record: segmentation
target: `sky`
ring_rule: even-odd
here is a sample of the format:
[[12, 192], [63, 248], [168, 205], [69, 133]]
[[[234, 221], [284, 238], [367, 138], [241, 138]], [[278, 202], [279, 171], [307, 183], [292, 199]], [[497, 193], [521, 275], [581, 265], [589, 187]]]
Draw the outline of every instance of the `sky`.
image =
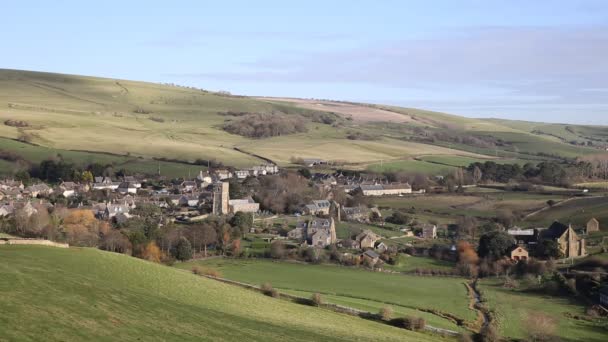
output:
[[343, 100], [389, 104], [435, 110], [473, 117], [490, 117], [537, 121], [608, 125], [608, 1], [511, 0], [381, 1], [313, 1], [101, 1], [89, 4], [83, 1], [30, 1], [2, 0], [0, 27], [0, 68], [32, 70], [180, 84], [212, 90], [224, 90], [243, 95], [276, 96]]

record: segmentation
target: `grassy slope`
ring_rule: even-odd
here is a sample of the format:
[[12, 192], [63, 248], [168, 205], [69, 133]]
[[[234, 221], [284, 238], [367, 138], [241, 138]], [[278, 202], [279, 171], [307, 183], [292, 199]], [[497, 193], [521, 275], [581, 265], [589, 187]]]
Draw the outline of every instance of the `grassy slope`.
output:
[[584, 315], [585, 306], [564, 298], [559, 298], [526, 293], [521, 291], [507, 289], [503, 287], [501, 281], [491, 280], [482, 280], [479, 287], [487, 301], [487, 305], [496, 312], [501, 334], [512, 338], [526, 338], [526, 332], [524, 324], [527, 316], [537, 312], [541, 312], [554, 318], [557, 322], [558, 329], [557, 334], [562, 341], [577, 342], [596, 342], [605, 341], [608, 331], [590, 322], [568, 318], [565, 314]]
[[115, 340], [119, 336], [121, 340], [200, 340], [227, 341], [239, 340], [348, 341], [356, 340], [433, 341], [431, 337], [319, 309], [276, 300], [250, 291], [195, 276], [189, 273], [125, 256], [92, 249], [66, 249], [26, 246], [0, 246], [0, 308], [0, 340], [22, 341], [55, 340]]
[[540, 212], [527, 218], [524, 223], [530, 226], [547, 226], [556, 220], [565, 223], [571, 223], [575, 226], [580, 227], [585, 226], [587, 221], [593, 217], [599, 220], [602, 228], [605, 229], [608, 227], [608, 197], [593, 197], [585, 198], [575, 199], [554, 207]]
[[[378, 308], [386, 303], [407, 308], [421, 308], [434, 309], [453, 314], [464, 319], [474, 321], [475, 313], [468, 309], [468, 301], [465, 287], [462, 279], [421, 277], [372, 272], [350, 268], [328, 265], [310, 265], [275, 262], [264, 260], [246, 260], [212, 259], [200, 263], [217, 268], [226, 278], [258, 285], [269, 281], [276, 289], [306, 292], [310, 294], [316, 292], [328, 295], [359, 299], [375, 302]], [[189, 269], [193, 263], [185, 263], [176, 266]]]
[[[570, 156], [598, 151], [564, 144], [552, 137], [541, 137], [498, 123], [414, 109], [378, 106], [398, 114], [414, 118], [411, 122], [396, 125], [410, 125], [438, 127], [446, 123], [478, 133], [489, 132], [503, 135], [517, 142], [511, 151], [486, 150], [448, 144], [443, 146], [416, 143], [404, 140], [399, 134], [388, 134], [376, 124], [347, 123], [338, 128], [310, 122], [308, 133], [257, 140], [253, 140], [226, 133], [221, 128], [225, 118], [216, 113], [228, 111], [266, 112], [283, 111], [291, 113], [302, 113], [311, 111], [286, 102], [278, 103], [243, 97], [228, 97], [193, 89], [149, 83], [79, 76], [8, 70], [0, 70], [0, 120], [13, 119], [26, 121], [32, 126], [24, 130], [33, 137], [33, 142], [53, 149], [97, 151], [146, 157], [165, 157], [191, 161], [197, 159], [218, 159], [230, 165], [241, 166], [257, 164], [259, 159], [234, 150], [234, 146], [264, 156], [284, 165], [289, 164], [292, 157], [316, 157], [368, 165], [384, 161], [397, 161], [421, 155], [454, 155], [476, 159], [494, 155], [520, 157], [523, 150], [547, 151]], [[383, 138], [375, 141], [355, 141], [344, 138], [352, 129]], [[0, 137], [17, 138], [23, 130], [0, 124]], [[394, 165], [400, 170], [432, 172], [434, 165], [409, 165]], [[155, 170], [155, 166], [141, 162], [134, 169]], [[135, 114], [137, 108], [142, 108], [151, 114]], [[152, 121], [149, 117], [162, 118], [164, 122]]]

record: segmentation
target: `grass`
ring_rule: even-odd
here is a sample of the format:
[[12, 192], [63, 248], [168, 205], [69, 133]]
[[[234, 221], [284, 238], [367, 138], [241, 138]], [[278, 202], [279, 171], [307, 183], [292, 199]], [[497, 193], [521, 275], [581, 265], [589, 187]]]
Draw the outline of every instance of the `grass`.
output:
[[350, 237], [354, 234], [357, 234], [362, 231], [368, 229], [381, 236], [386, 237], [394, 237], [403, 235], [404, 234], [397, 229], [389, 229], [393, 227], [390, 224], [385, 227], [381, 227], [362, 223], [352, 222], [341, 222], [336, 224], [336, 234], [339, 239], [346, 239]]
[[200, 264], [218, 269], [226, 278], [256, 285], [269, 282], [277, 289], [282, 290], [299, 291], [311, 294], [317, 292], [326, 295], [365, 300], [375, 302], [378, 308], [388, 304], [413, 309], [420, 308], [433, 309], [447, 312], [467, 320], [473, 321], [476, 317], [474, 311], [469, 310], [467, 305], [468, 301], [466, 291], [462, 279], [454, 278], [444, 278], [422, 277], [372, 272], [354, 268], [350, 268], [331, 265], [314, 265], [279, 262], [274, 262], [266, 260], [213, 259], [204, 261], [197, 261], [175, 265], [178, 267], [188, 269], [196, 264]]
[[527, 218], [523, 223], [532, 226], [547, 226], [554, 221], [559, 221], [565, 223], [571, 223], [575, 226], [581, 227], [586, 225], [587, 221], [593, 217], [599, 220], [601, 228], [606, 229], [608, 222], [608, 197], [587, 197], [575, 199], [569, 201], [540, 212]]
[[0, 305], [2, 312], [0, 323], [0, 340], [21, 341], [55, 341], [86, 340], [113, 341], [119, 336], [122, 341], [149, 340], [202, 341], [282, 341], [286, 340], [301, 341], [319, 340], [330, 341], [434, 341], [436, 337], [403, 330], [377, 323], [320, 309], [273, 299], [254, 292], [193, 275], [189, 272], [151, 263], [126, 256], [97, 250], [76, 248], [64, 249], [36, 246], [0, 246]]
[[[341, 121], [334, 125], [308, 122], [308, 133], [255, 140], [229, 134], [221, 129], [226, 117], [218, 114], [225, 111], [264, 113], [275, 111], [306, 115], [323, 110], [298, 107], [297, 104], [244, 97], [225, 96], [197, 89], [141, 82], [80, 76], [9, 70], [0, 70], [0, 120], [14, 119], [26, 121], [30, 126], [23, 129], [0, 124], [0, 137], [15, 139], [25, 132], [34, 143], [65, 154], [74, 150], [101, 152], [145, 158], [163, 157], [189, 161], [197, 159], [215, 159], [236, 167], [257, 165], [262, 161], [250, 152], [270, 159], [284, 166], [291, 165], [291, 157], [315, 157], [342, 163], [356, 169], [389, 170], [429, 173], [443, 173], [451, 167], [412, 159], [421, 156], [457, 156], [456, 164], [471, 160], [482, 160], [499, 154], [495, 149], [482, 149], [456, 144], [426, 144], [404, 140], [402, 135], [389, 135], [375, 123]], [[550, 152], [569, 157], [598, 152], [590, 148], [572, 146], [552, 138], [541, 137], [498, 123], [415, 109], [383, 106], [357, 105], [355, 109], [382, 108], [410, 120], [412, 125], [437, 128], [448, 122], [475, 133], [496, 135], [514, 144], [500, 151], [500, 156], [538, 158], [525, 153]], [[348, 140], [346, 135], [353, 130], [380, 138], [372, 141]], [[88, 153], [74, 158], [104, 159], [101, 155]], [[604, 131], [587, 129], [585, 134], [601, 135]], [[152, 165], [133, 165], [148, 170]], [[240, 148], [249, 153], [238, 152], [234, 147]], [[5, 173], [9, 166], [2, 163]]]
[[400, 161], [390, 161], [372, 164], [367, 167], [367, 170], [373, 172], [402, 172], [426, 174], [435, 174], [446, 175], [453, 171], [455, 168], [451, 166], [434, 164], [421, 160], [402, 160]]
[[533, 294], [518, 290], [514, 290], [503, 288], [501, 280], [489, 279], [480, 282], [479, 287], [488, 306], [495, 311], [498, 321], [501, 334], [511, 338], [526, 338], [526, 332], [523, 324], [528, 316], [540, 312], [550, 316], [556, 320], [558, 328], [557, 334], [562, 341], [598, 342], [605, 341], [607, 331], [598, 324], [581, 320], [577, 320], [566, 316], [567, 314], [578, 315], [584, 315], [584, 305], [569, 299]]
[[404, 272], [409, 272], [414, 271], [417, 269], [429, 269], [447, 271], [453, 270], [456, 265], [452, 262], [442, 260], [438, 260], [433, 258], [427, 257], [421, 257], [407, 256], [402, 253], [399, 257], [398, 262], [394, 265], [385, 264], [384, 268], [395, 271]]

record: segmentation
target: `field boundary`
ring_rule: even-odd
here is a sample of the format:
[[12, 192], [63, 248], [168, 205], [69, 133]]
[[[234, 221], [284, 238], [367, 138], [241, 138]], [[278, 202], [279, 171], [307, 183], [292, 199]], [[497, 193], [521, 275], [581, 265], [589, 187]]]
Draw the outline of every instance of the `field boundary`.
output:
[[65, 243], [61, 243], [55, 242], [49, 240], [37, 239], [15, 238], [0, 238], [0, 245], [41, 245], [54, 247], [65, 248], [69, 248], [69, 244]]

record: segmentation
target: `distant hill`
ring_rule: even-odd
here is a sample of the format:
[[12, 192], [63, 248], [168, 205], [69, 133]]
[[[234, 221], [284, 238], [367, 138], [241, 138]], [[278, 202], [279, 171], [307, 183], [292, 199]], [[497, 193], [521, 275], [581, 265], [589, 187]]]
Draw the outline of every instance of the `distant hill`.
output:
[[36, 246], [0, 246], [0, 305], [2, 312], [0, 323], [0, 340], [21, 341], [37, 340], [54, 341], [94, 340], [148, 341], [152, 340], [197, 341], [311, 341], [434, 341], [433, 336], [413, 332], [321, 309], [274, 299], [261, 294], [193, 275], [189, 272], [151, 263], [123, 255], [84, 248], [65, 249]]
[[[264, 157], [286, 167], [296, 158], [320, 158], [355, 169], [381, 170], [386, 163], [392, 163], [396, 170], [433, 172], [446, 171], [460, 165], [431, 163], [424, 160], [428, 156], [460, 157], [469, 160], [501, 159], [527, 161], [574, 157], [601, 152], [601, 148], [608, 144], [608, 127], [519, 123], [514, 121], [472, 119], [436, 112], [390, 106], [329, 101], [276, 98], [251, 98], [170, 85], [102, 78], [0, 69], [0, 151], [15, 151], [35, 162], [58, 153], [76, 163], [87, 163], [98, 159], [138, 172], [155, 173], [160, 163], [152, 158], [166, 160], [160, 168], [172, 175], [185, 175], [185, 170], [179, 168], [180, 163], [213, 160], [236, 166], [247, 166], [261, 163]], [[283, 135], [280, 130], [268, 138], [257, 139], [229, 133], [223, 129], [227, 120], [242, 120], [248, 114], [298, 115], [304, 120], [305, 130], [293, 130], [294, 134]], [[0, 173], [11, 173], [16, 167], [14, 159], [1, 158]]]

